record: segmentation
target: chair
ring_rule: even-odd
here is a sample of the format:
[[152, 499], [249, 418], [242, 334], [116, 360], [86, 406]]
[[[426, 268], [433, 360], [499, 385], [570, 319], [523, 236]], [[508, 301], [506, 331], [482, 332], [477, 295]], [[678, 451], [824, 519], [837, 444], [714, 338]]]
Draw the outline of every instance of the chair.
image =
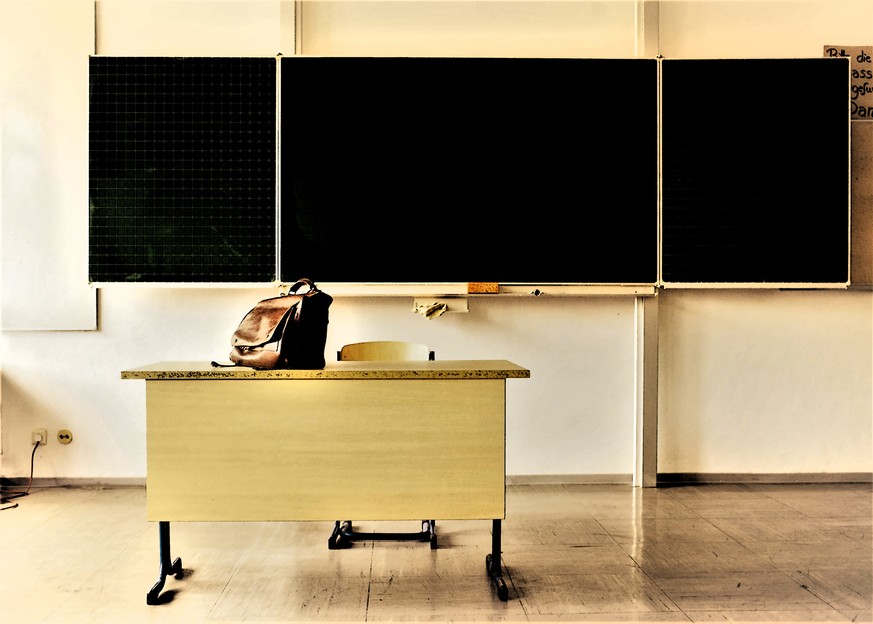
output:
[[[435, 353], [424, 344], [400, 341], [370, 341], [344, 345], [337, 353], [337, 361], [408, 361], [435, 360]], [[355, 533], [351, 520], [337, 521], [328, 542], [328, 549], [349, 548], [352, 541], [386, 540], [407, 540], [429, 542], [431, 549], [437, 549], [437, 539], [434, 519], [422, 520], [422, 526], [420, 532], [390, 533]]]

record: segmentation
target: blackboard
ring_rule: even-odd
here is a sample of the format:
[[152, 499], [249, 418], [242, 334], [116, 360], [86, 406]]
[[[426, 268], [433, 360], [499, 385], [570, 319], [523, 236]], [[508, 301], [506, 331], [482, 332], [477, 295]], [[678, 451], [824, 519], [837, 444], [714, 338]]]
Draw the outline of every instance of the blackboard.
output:
[[334, 58], [288, 57], [281, 59], [282, 156], [281, 161], [281, 276], [287, 282], [307, 274], [320, 281], [416, 283], [452, 282], [653, 284], [657, 278], [657, 65], [656, 60], [440, 58]]
[[662, 280], [666, 283], [846, 283], [849, 279], [849, 75], [847, 59], [769, 59], [669, 60], [662, 61]]
[[269, 283], [307, 276], [319, 282], [381, 283], [662, 284], [839, 284], [848, 282], [849, 232], [849, 72], [847, 59], [713, 59], [709, 60], [281, 57], [245, 58], [92, 57], [90, 63], [89, 175], [90, 179], [89, 261], [91, 282], [168, 282]]
[[276, 62], [274, 58], [96, 57], [90, 58], [89, 165], [89, 273], [91, 282], [267, 282], [276, 279]]

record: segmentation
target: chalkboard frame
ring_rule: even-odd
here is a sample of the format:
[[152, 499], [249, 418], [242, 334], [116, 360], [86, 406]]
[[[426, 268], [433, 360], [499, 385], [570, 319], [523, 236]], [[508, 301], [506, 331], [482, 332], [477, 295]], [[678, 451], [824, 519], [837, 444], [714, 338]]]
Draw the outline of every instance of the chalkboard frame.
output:
[[[654, 285], [658, 279], [657, 62], [653, 59], [569, 59], [284, 57], [282, 63], [281, 277], [288, 282], [300, 275], [322, 274], [322, 281], [370, 283], [468, 282]], [[630, 113], [616, 103], [622, 94], [632, 103]]]
[[[711, 274], [695, 280], [693, 272], [679, 275], [683, 279], [677, 279], [671, 254], [674, 250], [673, 198], [670, 188], [664, 185], [664, 173], [668, 182], [674, 173], [670, 161], [673, 126], [668, 112], [666, 128], [664, 124], [663, 73], [666, 64], [669, 78], [672, 68], [685, 63], [706, 63], [710, 67], [727, 62], [761, 67], [787, 64], [820, 66], [823, 62], [840, 63], [842, 59], [448, 59], [396, 58], [391, 59], [318, 57], [257, 57], [261, 62], [274, 64], [276, 80], [275, 93], [260, 99], [273, 101], [276, 145], [274, 169], [269, 184], [276, 193], [272, 208], [274, 221], [266, 227], [269, 250], [256, 254], [269, 256], [267, 271], [258, 268], [259, 273], [239, 273], [228, 279], [226, 275], [183, 272], [168, 276], [135, 274], [125, 269], [120, 276], [105, 274], [92, 275], [91, 283], [96, 286], [127, 284], [142, 284], [150, 286], [267, 286], [293, 282], [302, 275], [309, 276], [323, 284], [341, 284], [361, 292], [392, 292], [420, 286], [420, 292], [429, 292], [437, 285], [440, 292], [456, 292], [468, 282], [497, 282], [504, 285], [546, 285], [587, 288], [597, 291], [605, 291], [617, 286], [627, 286], [630, 293], [653, 288], [843, 288], [849, 285], [850, 267], [850, 220], [851, 206], [849, 193], [850, 165], [849, 68], [846, 62], [845, 117], [833, 113], [833, 102], [828, 102], [831, 118], [838, 116], [837, 125], [845, 123], [845, 144], [834, 142], [838, 153], [831, 175], [845, 178], [846, 205], [845, 219], [840, 215], [835, 226], [828, 228], [829, 244], [837, 250], [831, 254], [839, 257], [837, 270], [831, 264], [823, 275], [798, 275], [792, 272], [760, 274], [719, 276]], [[297, 215], [286, 210], [290, 197], [300, 200], [298, 192], [286, 167], [296, 159], [289, 149], [295, 137], [295, 130], [307, 123], [307, 110], [295, 102], [295, 73], [302, 64], [317, 65], [323, 69], [325, 63], [345, 63], [352, 67], [374, 62], [400, 64], [433, 63], [450, 65], [456, 62], [478, 64], [491, 70], [472, 73], [482, 79], [497, 75], [507, 81], [509, 73], [500, 69], [502, 65], [526, 63], [539, 67], [546, 63], [580, 67], [591, 66], [619, 68], [633, 66], [654, 68], [656, 89], [662, 89], [662, 99], [654, 101], [656, 125], [653, 135], [658, 148], [654, 151], [655, 169], [663, 167], [654, 183], [653, 208], [648, 218], [654, 220], [654, 236], [631, 238], [634, 242], [629, 248], [640, 254], [649, 267], [643, 276], [638, 272], [626, 280], [627, 275], [610, 274], [610, 279], [587, 279], [593, 274], [562, 272], [533, 274], [503, 275], [498, 272], [461, 271], [449, 274], [431, 271], [458, 250], [453, 248], [463, 243], [461, 252], [485, 265], [485, 256], [476, 257], [470, 251], [498, 239], [506, 239], [504, 259], [536, 255], [545, 258], [543, 266], [549, 264], [548, 257], [557, 258], [552, 264], [559, 266], [572, 264], [565, 237], [562, 244], [549, 244], [550, 236], [565, 230], [561, 222], [542, 222], [542, 211], [536, 208], [516, 222], [497, 218], [470, 219], [469, 206], [465, 215], [466, 235], [449, 244], [445, 239], [422, 237], [409, 246], [394, 250], [376, 259], [385, 266], [401, 257], [409, 265], [407, 272], [379, 275], [340, 272], [343, 265], [357, 269], [361, 255], [350, 248], [348, 255], [334, 254], [342, 259], [323, 279], [319, 277], [320, 262], [325, 256], [312, 255], [312, 264], [287, 262], [288, 254], [299, 248], [301, 240], [290, 235], [292, 223]], [[92, 164], [91, 177], [91, 238], [89, 242], [90, 260], [94, 258], [94, 149], [94, 78], [92, 74], [91, 141], [89, 152]], [[617, 222], [609, 222], [605, 228], [591, 227], [586, 232], [595, 245], [602, 244], [603, 234], [615, 228]], [[595, 254], [585, 258], [581, 264], [594, 265], [598, 260], [609, 266], [609, 256]], [[428, 205], [422, 209], [425, 215], [438, 214], [447, 209], [444, 205]], [[367, 236], [344, 240], [341, 249], [350, 244], [367, 246]], [[206, 60], [200, 57], [189, 57], [175, 62], [196, 62]], [[832, 81], [827, 89], [835, 91], [832, 99], [840, 100]], [[126, 57], [92, 57], [92, 64], [97, 59], [122, 59]], [[815, 77], [807, 81], [806, 87], [815, 89]], [[815, 229], [807, 225], [804, 235]], [[442, 229], [443, 234], [452, 234], [451, 229]], [[474, 83], [468, 75], [466, 87]], [[296, 62], [293, 72], [281, 66], [291, 67]], [[404, 238], [393, 231], [394, 239]], [[277, 79], [281, 72], [286, 74], [282, 80]], [[664, 145], [668, 160], [665, 167]], [[171, 60], [169, 56], [152, 58]], [[513, 235], [512, 227], [516, 228], [518, 235]], [[606, 273], [593, 273], [602, 278]], [[322, 98], [321, 105], [330, 104]], [[499, 135], [490, 134], [492, 140]]]
[[850, 103], [850, 73], [848, 59], [813, 58], [809, 59], [663, 59], [661, 65], [662, 194], [660, 235], [661, 263], [659, 282], [665, 288], [720, 287], [846, 288], [850, 281], [851, 150]]

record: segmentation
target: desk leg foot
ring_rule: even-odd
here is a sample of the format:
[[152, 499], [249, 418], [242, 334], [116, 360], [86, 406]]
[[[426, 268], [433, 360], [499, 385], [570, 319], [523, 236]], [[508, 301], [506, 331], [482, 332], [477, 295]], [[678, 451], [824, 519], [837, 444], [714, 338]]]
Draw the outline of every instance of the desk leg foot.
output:
[[170, 531], [169, 522], [161, 521], [159, 527], [160, 564], [158, 580], [148, 592], [146, 598], [147, 605], [154, 605], [159, 604], [159, 596], [165, 584], [166, 577], [171, 574], [177, 579], [182, 578], [182, 563], [180, 558], [171, 561], [170, 546]]
[[502, 576], [501, 555], [501, 520], [495, 518], [492, 524], [492, 552], [486, 555], [486, 570], [491, 577], [495, 584], [498, 596], [501, 601], [508, 601], [508, 589]]
[[431, 520], [422, 522], [422, 534], [426, 535], [428, 540], [430, 544], [430, 548], [434, 550], [438, 548], [436, 529], [435, 524], [435, 520], [431, 519]]
[[351, 540], [353, 533], [351, 521], [336, 521], [333, 531], [328, 541], [328, 548], [329, 550], [350, 548], [352, 545]]

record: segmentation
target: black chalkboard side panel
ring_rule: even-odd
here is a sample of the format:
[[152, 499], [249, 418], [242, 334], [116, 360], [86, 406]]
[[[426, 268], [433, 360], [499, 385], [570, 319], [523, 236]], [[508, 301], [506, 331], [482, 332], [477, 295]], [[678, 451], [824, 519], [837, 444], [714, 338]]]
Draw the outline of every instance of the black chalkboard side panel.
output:
[[662, 282], [666, 283], [847, 283], [849, 278], [849, 73], [846, 59], [712, 59], [662, 61]]
[[276, 278], [276, 58], [97, 57], [90, 58], [89, 179], [89, 273], [91, 282], [270, 282]]
[[653, 60], [434, 58], [344, 58], [288, 57], [281, 59], [281, 279], [289, 282], [304, 274], [320, 282], [385, 283], [430, 283], [451, 282], [655, 284], [657, 277], [657, 62]]

